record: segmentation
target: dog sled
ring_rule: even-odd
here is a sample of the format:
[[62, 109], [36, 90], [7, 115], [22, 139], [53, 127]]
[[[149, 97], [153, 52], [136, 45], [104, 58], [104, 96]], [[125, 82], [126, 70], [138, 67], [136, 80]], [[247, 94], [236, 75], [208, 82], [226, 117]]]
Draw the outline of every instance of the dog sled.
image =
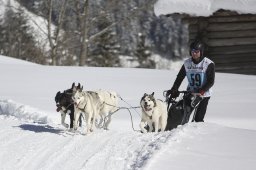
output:
[[[187, 91], [179, 91], [180, 95], [180, 96], [176, 98], [172, 98], [171, 96], [167, 96], [164, 94], [165, 98], [166, 96], [167, 108], [168, 114], [167, 125], [165, 130], [171, 130], [175, 128], [179, 125], [183, 125], [189, 122], [192, 112], [196, 113], [196, 112], [198, 105], [203, 98], [198, 95], [192, 93]], [[195, 118], [195, 113], [191, 121], [193, 122]]]

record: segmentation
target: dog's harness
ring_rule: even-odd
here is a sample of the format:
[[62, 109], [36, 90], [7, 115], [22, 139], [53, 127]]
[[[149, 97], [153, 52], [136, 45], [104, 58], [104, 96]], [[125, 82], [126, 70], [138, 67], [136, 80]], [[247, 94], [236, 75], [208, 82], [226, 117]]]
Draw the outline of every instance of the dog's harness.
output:
[[87, 105], [87, 102], [86, 102], [84, 107], [82, 108], [80, 108], [78, 107], [79, 103], [77, 106], [78, 109], [84, 112], [85, 112], [85, 109]]
[[146, 115], [150, 118], [148, 119], [152, 119], [152, 116], [150, 116]]
[[74, 103], [69, 104], [67, 107], [65, 107], [66, 109], [64, 110], [61, 108], [65, 106], [61, 106], [60, 104], [55, 105], [57, 106], [57, 107], [56, 111], [59, 112], [61, 110], [66, 113], [68, 107], [69, 107]]
[[[135, 130], [134, 127], [133, 123], [133, 119], [130, 109], [133, 109], [139, 114], [135, 109], [137, 108], [141, 108], [141, 106], [133, 107], [123, 99], [122, 98], [121, 96], [118, 96], [120, 99], [130, 106], [131, 107], [118, 107], [114, 105], [108, 104], [110, 103], [103, 102], [103, 104], [104, 104], [118, 108], [116, 109], [117, 110], [113, 112], [108, 114], [104, 119], [104, 121], [105, 123], [105, 119], [108, 117], [109, 117], [118, 111], [122, 109], [124, 109], [128, 111], [130, 115], [132, 126], [132, 127], [134, 131], [139, 131], [140, 133], [140, 130]], [[86, 105], [87, 107], [87, 101], [85, 105], [83, 108], [76, 107], [82, 111], [85, 111]], [[152, 116], [147, 116], [151, 119], [152, 119]]]
[[[149, 119], [152, 120], [152, 118], [153, 112], [151, 116], [150, 116], [147, 114], [146, 114]], [[146, 111], [149, 111], [154, 110], [152, 108], [148, 110]]]
[[150, 108], [150, 109], [146, 109], [146, 108], [144, 108], [143, 106], [141, 106], [144, 110], [147, 111], [145, 112], [146, 113], [146, 115], [150, 120], [152, 120], [152, 115], [153, 115], [153, 112], [151, 116], [148, 115], [146, 112], [151, 111], [154, 112], [152, 111], [154, 109]]

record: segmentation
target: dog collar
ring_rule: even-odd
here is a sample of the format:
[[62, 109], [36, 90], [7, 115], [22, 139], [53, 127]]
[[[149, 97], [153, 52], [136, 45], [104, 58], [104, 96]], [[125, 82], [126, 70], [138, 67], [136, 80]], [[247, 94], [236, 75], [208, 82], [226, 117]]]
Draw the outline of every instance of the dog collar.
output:
[[[146, 115], [150, 118], [148, 119], [152, 119], [152, 114], [150, 117], [146, 112]], [[152, 108], [145, 111], [149, 111], [154, 110]]]
[[86, 102], [84, 107], [80, 108], [79, 105], [80, 105], [80, 101], [78, 105], [77, 103], [77, 108], [83, 111], [85, 111], [86, 105], [87, 107], [87, 102]]

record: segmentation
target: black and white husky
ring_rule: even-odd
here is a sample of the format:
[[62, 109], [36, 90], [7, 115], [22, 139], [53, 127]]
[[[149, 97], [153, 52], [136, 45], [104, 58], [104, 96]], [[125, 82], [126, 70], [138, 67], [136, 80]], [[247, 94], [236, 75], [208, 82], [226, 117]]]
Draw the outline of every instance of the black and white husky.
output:
[[158, 132], [159, 128], [161, 131], [164, 131], [166, 127], [167, 123], [168, 114], [167, 113], [167, 107], [166, 103], [160, 100], [155, 99], [154, 96], [154, 92], [151, 94], [150, 95], [145, 93], [140, 102], [140, 105], [142, 109], [142, 116], [140, 124], [140, 127], [143, 133], [147, 133], [147, 129], [146, 131], [145, 126], [146, 123], [149, 127], [149, 132], [152, 132], [154, 127], [155, 130], [154, 131], [157, 132]]
[[[71, 88], [63, 91], [63, 92], [58, 91], [55, 97], [55, 100], [57, 108], [56, 111], [61, 113], [61, 123], [64, 127], [68, 128], [69, 126], [72, 130], [73, 127], [74, 115], [74, 106], [72, 98], [72, 95], [76, 92], [77, 88], [81, 88], [79, 82], [78, 86], [75, 86], [75, 83], [73, 83]], [[66, 115], [69, 115], [70, 117], [70, 126], [67, 124], [65, 122]]]
[[117, 109], [118, 100], [117, 95], [115, 92], [109, 92], [104, 90], [94, 91], [83, 91], [83, 88], [77, 90], [73, 96], [73, 100], [75, 105], [74, 120], [74, 126], [75, 130], [77, 127], [77, 123], [79, 115], [80, 117], [81, 112], [83, 113], [86, 120], [86, 134], [92, 132], [95, 126], [95, 121], [99, 119], [97, 118], [105, 119], [107, 115], [108, 120], [104, 124], [104, 129], [108, 129], [109, 124], [111, 120], [111, 113], [115, 112]]

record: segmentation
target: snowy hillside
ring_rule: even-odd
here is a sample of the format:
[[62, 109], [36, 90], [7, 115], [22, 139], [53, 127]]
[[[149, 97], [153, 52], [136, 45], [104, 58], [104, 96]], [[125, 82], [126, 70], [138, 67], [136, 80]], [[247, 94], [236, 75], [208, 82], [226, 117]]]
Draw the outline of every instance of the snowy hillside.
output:
[[[255, 165], [256, 153], [256, 124], [255, 105], [256, 77], [252, 76], [217, 73], [213, 96], [210, 101], [205, 123], [191, 123], [169, 132], [142, 134], [132, 129], [132, 122], [135, 130], [139, 130], [140, 109], [131, 110], [133, 123], [128, 111], [121, 110], [114, 114], [109, 130], [105, 131], [100, 129], [89, 135], [82, 135], [83, 127], [75, 133], [67, 131], [60, 123], [60, 114], [56, 112], [54, 97], [57, 92], [69, 88], [73, 82], [80, 82], [86, 90], [92, 90], [103, 89], [116, 91], [124, 100], [119, 102], [120, 107], [138, 106], [140, 99], [144, 93], [156, 92], [157, 98], [164, 99], [161, 92], [170, 88], [178, 71], [139, 69], [109, 68], [79, 67], [54, 67], [38, 65], [11, 59], [7, 57], [0, 56], [0, 70], [1, 74], [0, 97], [0, 169], [24, 169], [28, 170], [41, 169], [80, 169], [103, 170], [138, 169], [152, 170], [157, 169], [196, 169], [254, 169]], [[185, 88], [186, 82], [185, 80], [181, 88]]]
[[[40, 45], [40, 48], [43, 50], [49, 50], [49, 44], [47, 34], [47, 21], [43, 18], [32, 13], [22, 6], [15, 0], [0, 0], [0, 17], [1, 19], [4, 15], [5, 11], [9, 8], [10, 8], [15, 11], [13, 12], [18, 12], [18, 10], [22, 10], [23, 12], [23, 14], [28, 23], [27, 23], [30, 29], [30, 32], [33, 36], [35, 40], [36, 43], [37, 41]], [[51, 26], [54, 28], [54, 25]]]

